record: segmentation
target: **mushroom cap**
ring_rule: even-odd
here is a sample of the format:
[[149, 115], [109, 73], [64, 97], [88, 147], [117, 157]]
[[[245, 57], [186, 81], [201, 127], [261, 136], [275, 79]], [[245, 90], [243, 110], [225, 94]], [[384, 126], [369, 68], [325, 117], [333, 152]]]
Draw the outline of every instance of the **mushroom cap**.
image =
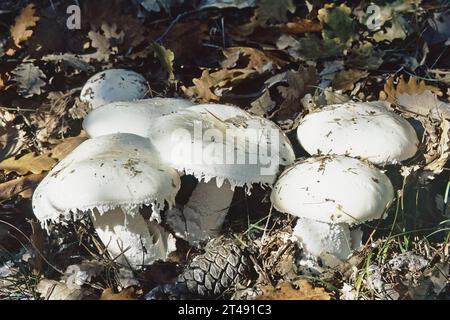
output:
[[278, 211], [288, 213], [300, 217], [328, 223], [339, 223], [358, 224], [363, 222], [381, 218], [386, 209], [394, 198], [393, 186], [386, 175], [372, 165], [357, 159], [341, 156], [322, 156], [308, 159], [298, 162], [284, 171], [275, 185], [271, 194], [271, 202]]
[[83, 87], [80, 94], [80, 100], [90, 105], [92, 109], [94, 109], [102, 105], [115, 101], [130, 101], [143, 98], [148, 90], [148, 84], [143, 76], [131, 70], [119, 69], [109, 69], [98, 73], [89, 78]]
[[58, 221], [61, 216], [68, 218], [72, 214], [80, 216], [95, 208], [102, 214], [116, 208], [121, 208], [128, 213], [133, 214], [141, 207], [145, 205], [151, 205], [153, 210], [153, 218], [159, 220], [159, 211], [167, 201], [171, 207], [174, 203], [176, 194], [180, 187], [180, 178], [176, 171], [161, 162], [157, 151], [148, 139], [132, 134], [113, 134], [87, 140], [80, 145], [54, 167], [38, 186], [33, 195], [33, 210], [36, 216], [42, 223], [49, 219]]
[[184, 99], [170, 98], [151, 98], [129, 102], [125, 101], [121, 102], [113, 102], [99, 107], [91, 111], [83, 121], [83, 127], [90, 137], [95, 137], [115, 133], [130, 133], [142, 136], [148, 136], [150, 128], [157, 119], [161, 116], [175, 112], [179, 110], [194, 105], [189, 101]]
[[375, 164], [394, 164], [413, 157], [417, 151], [419, 143], [415, 130], [406, 120], [386, 108], [386, 103], [380, 102], [350, 103], [331, 105], [325, 107], [319, 111], [311, 113], [304, 117], [297, 129], [297, 136], [300, 143], [307, 152], [312, 155], [321, 154], [337, 154], [363, 158]]
[[237, 107], [225, 105], [205, 104], [186, 108], [176, 113], [160, 117], [153, 127], [149, 135], [151, 140], [159, 151], [163, 160], [178, 170], [194, 175], [198, 179], [207, 182], [215, 177], [219, 188], [225, 179], [229, 181], [232, 188], [236, 186], [246, 186], [250, 188], [252, 183], [260, 183], [266, 185], [274, 184], [280, 165], [288, 165], [294, 162], [295, 156], [290, 142], [283, 132], [272, 122], [263, 118], [253, 116]]

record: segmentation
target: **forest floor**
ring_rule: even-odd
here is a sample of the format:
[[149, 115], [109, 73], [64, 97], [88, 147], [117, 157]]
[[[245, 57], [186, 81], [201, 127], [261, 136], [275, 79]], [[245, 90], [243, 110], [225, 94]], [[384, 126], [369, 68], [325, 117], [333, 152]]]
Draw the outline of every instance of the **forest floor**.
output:
[[449, 271], [450, 241], [450, 134], [450, 58], [450, 5], [448, 1], [346, 1], [244, 0], [240, 1], [126, 0], [75, 1], [63, 0], [21, 1], [0, 1], [0, 299], [49, 299], [49, 288], [58, 287], [59, 298], [108, 299], [137, 299], [156, 286], [170, 282], [199, 251], [178, 239], [176, 252], [166, 261], [135, 272], [125, 283], [114, 262], [107, 258], [88, 220], [53, 227], [51, 234], [44, 233], [32, 212], [31, 199], [35, 187], [56, 163], [85, 139], [81, 124], [89, 109], [79, 98], [81, 87], [94, 73], [111, 68], [131, 69], [143, 75], [151, 85], [147, 97], [181, 97], [196, 102], [234, 104], [254, 114], [268, 118], [278, 124], [291, 140], [299, 157], [307, 156], [296, 141], [295, 129], [304, 115], [325, 105], [353, 101], [387, 100], [394, 111], [412, 123], [421, 138], [420, 152], [404, 164], [385, 168], [396, 190], [396, 198], [385, 220], [371, 222], [363, 226], [363, 244], [346, 262], [325, 256], [315, 267], [302, 263], [302, 249], [291, 237], [294, 217], [271, 210], [268, 191], [256, 186], [250, 197], [238, 189], [221, 233], [233, 238], [252, 255], [256, 275], [231, 288], [222, 298], [252, 299], [450, 299]]

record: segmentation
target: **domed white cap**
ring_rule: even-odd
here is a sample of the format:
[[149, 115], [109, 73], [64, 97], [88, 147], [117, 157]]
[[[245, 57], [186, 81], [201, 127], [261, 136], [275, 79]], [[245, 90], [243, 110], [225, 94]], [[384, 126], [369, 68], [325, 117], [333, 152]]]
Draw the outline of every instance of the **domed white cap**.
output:
[[113, 102], [99, 107], [91, 111], [83, 121], [83, 127], [90, 137], [97, 137], [103, 135], [115, 133], [130, 133], [142, 136], [148, 136], [149, 131], [154, 122], [161, 116], [173, 113], [179, 110], [194, 105], [189, 101], [184, 99], [170, 98], [153, 98], [126, 102]]
[[180, 187], [180, 178], [176, 171], [161, 162], [157, 151], [148, 139], [132, 134], [113, 134], [87, 140], [54, 167], [38, 186], [33, 195], [33, 212], [42, 223], [49, 219], [58, 221], [61, 215], [66, 219], [72, 214], [80, 216], [93, 209], [97, 209], [101, 214], [116, 208], [120, 208], [130, 214], [136, 214], [140, 206], [151, 205], [153, 210], [153, 219], [159, 220], [159, 210], [163, 208], [166, 201], [171, 206], [175, 201], [175, 197]]
[[281, 130], [272, 122], [263, 118], [253, 116], [235, 106], [210, 104], [194, 106], [170, 115], [160, 117], [149, 135], [151, 140], [160, 152], [162, 159], [177, 169], [193, 175], [200, 180], [207, 182], [215, 177], [219, 187], [226, 178], [230, 183], [233, 189], [236, 186], [245, 186], [250, 187], [252, 183], [259, 183], [267, 185], [273, 184], [281, 165], [288, 165], [294, 162], [295, 156], [290, 142]]
[[388, 177], [376, 168], [360, 160], [343, 156], [325, 156], [308, 159], [295, 164], [283, 172], [272, 191], [271, 198], [272, 204], [278, 211], [318, 221], [329, 223], [338, 223], [359, 224], [365, 221], [382, 218], [383, 213], [394, 198], [394, 193], [392, 185]]
[[413, 157], [417, 151], [419, 143], [415, 130], [406, 120], [386, 108], [386, 102], [351, 103], [329, 105], [319, 111], [311, 113], [304, 117], [297, 129], [297, 136], [300, 143], [307, 152], [312, 155], [329, 154], [348, 155], [354, 157], [361, 157], [375, 164], [394, 164]]
[[102, 105], [115, 101], [130, 101], [143, 98], [147, 92], [149, 87], [147, 82], [143, 76], [133, 71], [122, 69], [110, 69], [96, 74], [87, 80], [81, 91], [80, 100], [87, 103], [94, 109]]

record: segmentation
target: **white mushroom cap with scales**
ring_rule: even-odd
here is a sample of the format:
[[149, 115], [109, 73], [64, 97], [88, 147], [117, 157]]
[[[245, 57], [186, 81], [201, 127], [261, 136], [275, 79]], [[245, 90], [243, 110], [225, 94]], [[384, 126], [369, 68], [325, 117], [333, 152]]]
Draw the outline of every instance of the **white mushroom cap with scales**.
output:
[[194, 176], [200, 181], [187, 203], [182, 210], [175, 208], [166, 214], [168, 223], [178, 235], [195, 245], [219, 234], [225, 216], [231, 204], [235, 187], [245, 187], [248, 193], [253, 183], [271, 186], [275, 181], [281, 167], [293, 163], [295, 156], [289, 140], [279, 127], [269, 120], [251, 115], [238, 107], [218, 104], [204, 104], [183, 109], [174, 114], [161, 117], [153, 127], [149, 136], [160, 152], [164, 160], [178, 170]]
[[179, 110], [194, 105], [189, 100], [173, 98], [152, 98], [142, 100], [113, 102], [99, 107], [91, 111], [86, 117], [83, 122], [83, 128], [90, 137], [97, 137], [103, 135], [115, 133], [131, 133], [143, 136], [147, 136], [155, 121], [161, 116], [173, 113]]
[[414, 156], [418, 149], [419, 141], [413, 127], [402, 117], [387, 109], [388, 103], [381, 101], [360, 103], [352, 102], [327, 106], [304, 117], [297, 129], [297, 137], [303, 148], [311, 155], [331, 154], [346, 155], [366, 159], [372, 163], [381, 165], [398, 163]]
[[70, 154], [54, 167], [38, 186], [33, 195], [33, 210], [37, 218], [45, 225], [48, 220], [57, 221], [89, 215], [93, 220], [94, 225], [99, 232], [99, 236], [107, 235], [110, 239], [101, 238], [113, 256], [121, 255], [119, 242], [132, 247], [123, 254], [129, 264], [134, 267], [154, 262], [155, 257], [166, 258], [160, 254], [155, 254], [154, 249], [161, 253], [161, 248], [154, 245], [157, 244], [166, 248], [173, 248], [174, 244], [160, 243], [150, 232], [146, 222], [138, 210], [149, 205], [151, 209], [151, 220], [160, 221], [159, 211], [163, 209], [166, 203], [171, 207], [175, 201], [175, 197], [180, 187], [180, 179], [178, 173], [160, 161], [157, 151], [148, 139], [132, 134], [113, 134], [87, 140], [75, 149]]
[[394, 197], [393, 187], [388, 177], [374, 166], [360, 160], [344, 156], [322, 156], [308, 159], [298, 162], [283, 172], [274, 186], [271, 196], [272, 204], [278, 211], [288, 213], [296, 216], [329, 223], [346, 223], [350, 225], [359, 224], [363, 222], [381, 218]]
[[98, 73], [89, 78], [83, 87], [80, 94], [80, 100], [90, 105], [91, 108], [94, 109], [111, 102], [118, 101], [130, 101], [143, 98], [149, 90], [149, 85], [143, 76], [133, 71], [124, 69], [109, 69]]
[[[232, 188], [236, 186], [245, 186], [250, 187], [252, 183], [259, 183], [265, 185], [270, 185], [274, 183], [280, 167], [293, 163], [295, 156], [290, 142], [283, 132], [272, 121], [259, 117], [253, 116], [238, 107], [218, 104], [207, 104], [194, 106], [179, 111], [179, 112], [161, 117], [152, 129], [149, 137], [160, 152], [164, 161], [178, 170], [194, 175], [198, 179], [207, 182], [215, 177], [219, 187], [225, 179], [229, 181]], [[242, 156], [239, 161], [238, 156]]]
[[384, 218], [387, 209], [395, 197], [393, 187], [388, 177], [373, 165], [360, 160], [344, 156], [323, 156], [306, 159], [298, 162], [284, 171], [274, 186], [271, 195], [271, 202], [278, 211], [299, 217], [293, 234], [298, 238], [306, 252], [315, 256], [319, 256], [323, 253], [329, 253], [341, 259], [346, 259], [352, 251], [353, 247], [358, 241], [352, 237], [361, 233], [351, 232], [349, 228], [371, 220]]

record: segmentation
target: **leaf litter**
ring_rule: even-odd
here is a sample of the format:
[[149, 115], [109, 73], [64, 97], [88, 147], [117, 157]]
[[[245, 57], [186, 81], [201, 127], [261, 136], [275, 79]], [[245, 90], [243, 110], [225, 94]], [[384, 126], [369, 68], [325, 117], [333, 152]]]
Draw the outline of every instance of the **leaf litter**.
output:
[[[52, 24], [47, 24], [49, 10], [37, 1], [22, 1], [14, 14], [4, 22], [9, 32], [0, 41], [0, 210], [5, 221], [18, 228], [44, 252], [56, 251], [63, 261], [50, 254], [48, 262], [39, 260], [37, 252], [18, 253], [11, 259], [0, 256], [0, 275], [0, 298], [59, 299], [136, 299], [155, 286], [161, 284], [191, 258], [188, 254], [172, 263], [156, 281], [143, 272], [128, 275], [127, 281], [122, 281], [124, 271], [108, 258], [89, 222], [81, 221], [74, 226], [55, 224], [53, 236], [40, 236], [38, 230], [24, 224], [25, 219], [33, 218], [30, 203], [33, 189], [53, 166], [85, 139], [80, 123], [90, 109], [78, 100], [80, 88], [89, 77], [99, 71], [114, 67], [132, 69], [143, 74], [150, 84], [149, 96], [182, 97], [201, 103], [232, 103], [253, 113], [273, 120], [290, 136], [304, 115], [329, 104], [351, 101], [387, 100], [394, 111], [412, 123], [421, 136], [420, 153], [409, 163], [405, 163], [397, 177], [398, 190], [396, 220], [383, 221], [381, 226], [366, 226], [370, 239], [346, 262], [323, 256], [314, 264], [303, 261], [301, 248], [288, 236], [293, 220], [276, 212], [269, 214], [266, 191], [261, 191], [261, 198], [243, 197], [245, 217], [240, 212], [224, 227], [224, 232], [239, 239], [252, 255], [257, 277], [237, 286], [226, 297], [249, 299], [450, 299], [448, 264], [448, 214], [443, 203], [437, 208], [435, 199], [445, 199], [445, 187], [449, 182], [450, 134], [449, 64], [445, 57], [448, 44], [448, 15], [442, 8], [423, 1], [398, 0], [387, 3], [375, 2], [380, 11], [379, 20], [373, 20], [368, 1], [306, 2], [303, 6], [292, 0], [199, 1], [197, 5], [184, 0], [168, 1], [139, 0], [132, 4], [124, 0], [83, 2], [82, 10], [86, 15], [80, 30], [67, 32], [65, 24], [66, 8], [70, 1], [54, 0]], [[63, 30], [57, 51], [45, 41], [46, 31]], [[13, 243], [10, 227], [0, 225], [0, 239]], [[63, 275], [50, 272], [59, 269]]]

